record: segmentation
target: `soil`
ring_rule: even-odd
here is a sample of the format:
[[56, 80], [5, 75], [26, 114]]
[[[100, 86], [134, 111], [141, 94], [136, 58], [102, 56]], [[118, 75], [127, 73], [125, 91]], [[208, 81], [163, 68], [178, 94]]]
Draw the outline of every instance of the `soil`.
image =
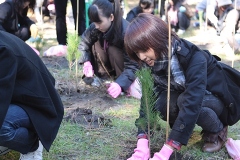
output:
[[[106, 91], [106, 87], [102, 86], [98, 87], [86, 85], [81, 79], [78, 85], [76, 90], [76, 83], [72, 77], [69, 82], [69, 78], [56, 78], [56, 88], [58, 91], [62, 100], [65, 110], [65, 114], [64, 119], [69, 120], [80, 125], [84, 127], [90, 128], [94, 127], [95, 128], [101, 127], [101, 125], [110, 125], [111, 120], [100, 114], [111, 107], [119, 105], [116, 101], [109, 96]], [[65, 57], [57, 57], [54, 56], [50, 57], [41, 57], [46, 66], [52, 71], [57, 70], [55, 71], [59, 72], [59, 68], [68, 70], [68, 62]]]

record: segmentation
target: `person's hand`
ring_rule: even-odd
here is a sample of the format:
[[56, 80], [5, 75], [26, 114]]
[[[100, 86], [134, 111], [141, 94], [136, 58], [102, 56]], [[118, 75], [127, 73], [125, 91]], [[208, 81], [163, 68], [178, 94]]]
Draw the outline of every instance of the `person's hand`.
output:
[[30, 27], [31, 36], [34, 38], [36, 38], [38, 34], [38, 28], [36, 24], [32, 24]]
[[114, 82], [112, 82], [109, 86], [108, 90], [107, 90], [109, 95], [113, 97], [114, 98], [116, 98], [120, 95], [121, 91], [122, 91], [120, 86], [118, 86], [120, 85]]
[[134, 154], [129, 158], [126, 160], [148, 160], [150, 157], [150, 151], [148, 145], [148, 140], [146, 139], [139, 139], [137, 143], [137, 148], [134, 149]]
[[160, 151], [154, 154], [153, 158], [148, 159], [150, 160], [168, 160], [170, 157], [173, 151], [173, 149], [168, 145], [164, 144], [164, 145]]
[[83, 72], [86, 77], [93, 77], [94, 73], [93, 68], [90, 62], [88, 61], [84, 63], [83, 68]]

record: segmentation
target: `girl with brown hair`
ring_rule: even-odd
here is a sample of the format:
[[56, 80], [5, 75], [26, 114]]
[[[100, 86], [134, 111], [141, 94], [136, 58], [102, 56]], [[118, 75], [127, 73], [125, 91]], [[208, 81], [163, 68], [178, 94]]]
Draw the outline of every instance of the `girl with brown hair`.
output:
[[[215, 152], [219, 151], [227, 139], [227, 126], [235, 124], [240, 118], [240, 98], [239, 100], [240, 85], [239, 81], [240, 75], [238, 71], [223, 63], [219, 62], [220, 58], [212, 55], [207, 50], [202, 50], [192, 43], [186, 40], [179, 38], [176, 33], [170, 30], [171, 34], [171, 52], [170, 63], [168, 59], [168, 49], [169, 29], [166, 23], [159, 18], [151, 14], [140, 13], [131, 23], [128, 27], [124, 39], [126, 51], [132, 59], [138, 62], [143, 67], [149, 67], [152, 73], [155, 86], [154, 90], [157, 96], [155, 108], [163, 120], [167, 120], [167, 107], [168, 75], [170, 73], [170, 89], [169, 123], [171, 131], [166, 142], [160, 151], [154, 154], [154, 157], [150, 160], [156, 160], [169, 159], [174, 149], [180, 150], [182, 145], [187, 145], [190, 137], [196, 124], [202, 128], [202, 139], [205, 141], [201, 151], [208, 152]], [[138, 129], [138, 139], [137, 146], [133, 155], [127, 160], [135, 160], [140, 159], [147, 160], [150, 156], [150, 152], [148, 147], [147, 130], [140, 127], [137, 118], [136, 122]], [[140, 109], [140, 118], [146, 117], [141, 104]], [[168, 64], [170, 64], [170, 72], [168, 73]]]

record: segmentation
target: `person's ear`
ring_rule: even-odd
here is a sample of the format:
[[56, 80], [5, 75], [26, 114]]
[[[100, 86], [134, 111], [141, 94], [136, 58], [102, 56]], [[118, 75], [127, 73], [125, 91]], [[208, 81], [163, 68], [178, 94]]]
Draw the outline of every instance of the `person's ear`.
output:
[[114, 15], [112, 13], [110, 16], [110, 20], [113, 21], [114, 19]]

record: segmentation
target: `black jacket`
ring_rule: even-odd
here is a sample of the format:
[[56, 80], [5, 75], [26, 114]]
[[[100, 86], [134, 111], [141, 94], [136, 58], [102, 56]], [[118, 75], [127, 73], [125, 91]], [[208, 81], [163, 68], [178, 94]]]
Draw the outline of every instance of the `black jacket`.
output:
[[55, 84], [55, 80], [46, 67], [42, 61], [32, 48], [23, 41], [17, 37], [4, 31], [0, 31], [0, 96], [0, 127], [1, 127], [10, 104], [15, 104], [21, 107], [26, 111], [29, 116], [38, 135], [44, 147], [48, 151], [56, 136], [62, 120], [64, 111], [62, 102], [54, 86]]
[[135, 79], [135, 72], [138, 68], [138, 64], [132, 60], [130, 58], [127, 54], [124, 47], [124, 37], [126, 29], [129, 23], [129, 22], [122, 18], [122, 28], [120, 38], [118, 41], [114, 42], [113, 39], [114, 39], [113, 34], [113, 28], [110, 28], [108, 32], [104, 35], [103, 34], [103, 33], [96, 29], [94, 23], [91, 24], [88, 29], [86, 29], [82, 36], [81, 42], [78, 48], [82, 53], [82, 55], [79, 62], [80, 64], [85, 62], [87, 61], [91, 61], [92, 51], [92, 46], [93, 46], [95, 42], [100, 41], [100, 43], [103, 43], [103, 40], [106, 39], [110, 47], [112, 45], [124, 51], [124, 70], [121, 75], [117, 78], [115, 82], [119, 84], [123, 90], [124, 91], [126, 91]]
[[[205, 92], [206, 89], [211, 92], [222, 100], [225, 105], [224, 111], [222, 113], [219, 118], [224, 125], [232, 125], [236, 123], [240, 118], [240, 97], [239, 99], [240, 91], [240, 72], [227, 65], [220, 62], [213, 56], [207, 51], [202, 50], [192, 43], [182, 39], [180, 42], [175, 45], [174, 53], [176, 53], [178, 57], [179, 62], [183, 69], [186, 81], [185, 84], [185, 90], [182, 92], [183, 100], [179, 107], [182, 108], [179, 112], [178, 116], [173, 125], [169, 138], [177, 141], [184, 145], [186, 145], [191, 135], [196, 123], [198, 117]], [[166, 89], [159, 89], [159, 92]]]
[[9, 0], [6, 1], [0, 4], [0, 30], [6, 31], [13, 34], [17, 31], [18, 31], [19, 26], [26, 26], [30, 27], [30, 26], [35, 23], [28, 17], [27, 16], [27, 7], [23, 12], [23, 16], [19, 15], [14, 8], [13, 2]]
[[140, 13], [142, 13], [142, 9], [138, 6], [136, 7], [135, 7], [129, 11], [127, 15], [126, 20], [130, 22]]

